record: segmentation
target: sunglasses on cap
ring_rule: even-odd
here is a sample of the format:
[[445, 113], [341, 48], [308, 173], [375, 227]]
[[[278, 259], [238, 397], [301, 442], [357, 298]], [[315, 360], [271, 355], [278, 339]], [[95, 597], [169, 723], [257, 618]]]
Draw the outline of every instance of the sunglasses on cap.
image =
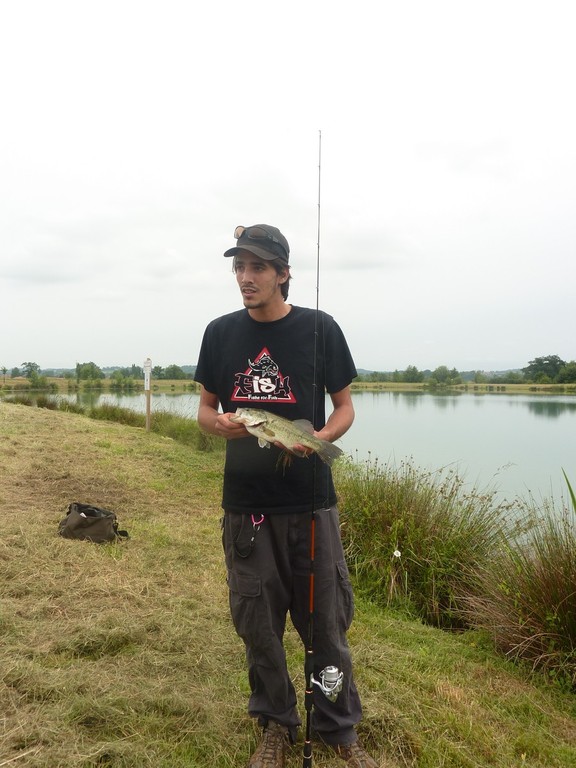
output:
[[269, 240], [278, 244], [283, 247], [281, 242], [264, 228], [256, 226], [249, 227], [247, 228], [239, 224], [234, 231], [234, 238], [238, 240], [240, 238], [244, 236], [255, 240]]

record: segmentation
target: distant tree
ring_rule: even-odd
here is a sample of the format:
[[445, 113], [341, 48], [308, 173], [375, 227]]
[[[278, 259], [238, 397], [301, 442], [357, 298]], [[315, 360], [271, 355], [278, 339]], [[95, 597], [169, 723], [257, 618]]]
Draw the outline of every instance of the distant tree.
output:
[[474, 375], [474, 382], [477, 384], [487, 383], [488, 381], [488, 377], [481, 371], [476, 371]]
[[104, 373], [94, 362], [81, 363], [76, 364], [76, 376], [77, 380], [96, 380], [106, 378]]
[[525, 379], [524, 374], [519, 371], [508, 371], [498, 375], [491, 376], [488, 383], [497, 384], [517, 384], [524, 383]]
[[572, 361], [565, 364], [560, 370], [556, 378], [556, 383], [576, 383], [576, 361]]
[[136, 378], [143, 378], [144, 376], [144, 372], [142, 367], [134, 364], [133, 363], [130, 369], [130, 376]]
[[35, 377], [33, 376], [38, 376], [40, 372], [40, 367], [37, 363], [31, 362], [24, 362], [21, 366], [23, 374], [26, 378], [31, 379]]
[[454, 367], [451, 371], [444, 364], [435, 369], [432, 373], [430, 379], [430, 384], [434, 385], [434, 384], [446, 386], [461, 384], [462, 380], [458, 371]]
[[179, 380], [188, 378], [188, 376], [181, 367], [173, 364], [166, 367], [164, 374], [164, 379], [174, 379]]
[[160, 366], [154, 366], [152, 369], [152, 377], [156, 379], [163, 379], [164, 377], [164, 369]]
[[21, 373], [19, 368], [18, 367], [14, 367], [11, 371], [11, 377], [14, 378], [20, 377]]
[[125, 375], [123, 371], [129, 369], [124, 369], [122, 370], [114, 370], [110, 376], [110, 388], [113, 390], [132, 390], [136, 386], [134, 377]]
[[436, 382], [441, 383], [448, 383], [450, 378], [450, 373], [448, 367], [443, 365], [436, 368], [432, 373], [432, 377]]
[[528, 363], [522, 370], [528, 380], [538, 383], [547, 383], [555, 380], [560, 371], [567, 363], [555, 354], [536, 358]]
[[7, 367], [3, 366], [0, 369], [1, 373], [2, 371], [3, 379], [3, 384], [5, 384], [6, 380]]
[[420, 371], [414, 366], [408, 366], [403, 373], [402, 377], [404, 382], [409, 383], [417, 383], [422, 382], [424, 378], [424, 374]]
[[366, 380], [370, 382], [380, 383], [384, 382], [388, 382], [392, 380], [392, 375], [388, 373], [375, 371], [368, 375]]

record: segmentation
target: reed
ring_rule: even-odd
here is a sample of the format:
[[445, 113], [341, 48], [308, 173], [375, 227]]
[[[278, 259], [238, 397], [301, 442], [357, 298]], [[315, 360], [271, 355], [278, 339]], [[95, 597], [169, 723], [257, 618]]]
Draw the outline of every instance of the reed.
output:
[[420, 470], [408, 462], [396, 467], [369, 461], [362, 465], [350, 462], [339, 465], [336, 471], [347, 554], [361, 592], [380, 604], [401, 609], [433, 625], [453, 629], [473, 628], [486, 632], [494, 646], [508, 658], [522, 662], [571, 688], [576, 688], [576, 497], [565, 474], [573, 509], [545, 498], [537, 502], [531, 497], [497, 504], [494, 493], [467, 489], [455, 470], [432, 472]]
[[418, 469], [408, 460], [396, 466], [369, 460], [364, 463], [339, 463], [336, 474], [347, 553], [359, 585], [370, 597], [387, 606], [402, 606], [431, 624], [441, 627], [461, 627], [467, 625], [459, 608], [459, 597], [470, 590], [470, 574], [490, 562], [494, 549], [505, 534], [510, 506], [507, 502], [495, 503], [495, 493], [467, 487], [463, 479], [453, 467], [431, 472]]
[[576, 499], [567, 478], [573, 509], [547, 498], [537, 504], [531, 497], [524, 502], [524, 516], [527, 523], [522, 534], [508, 541], [498, 549], [489, 567], [480, 568], [474, 577], [476, 583], [474, 591], [464, 600], [471, 625], [489, 632], [495, 646], [509, 658], [529, 664], [532, 669], [537, 669], [571, 689], [576, 691]]

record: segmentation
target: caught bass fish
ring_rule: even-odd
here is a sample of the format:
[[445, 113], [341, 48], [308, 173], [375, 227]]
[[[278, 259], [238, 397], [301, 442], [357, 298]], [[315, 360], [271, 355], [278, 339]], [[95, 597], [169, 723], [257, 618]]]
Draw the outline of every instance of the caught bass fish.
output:
[[320, 439], [314, 435], [313, 425], [308, 420], [298, 420], [292, 421], [263, 410], [248, 408], [239, 408], [229, 420], [233, 422], [243, 424], [248, 432], [258, 438], [258, 446], [269, 448], [272, 443], [277, 442], [282, 444], [291, 453], [297, 456], [305, 456], [306, 453], [294, 449], [294, 445], [302, 445], [314, 452], [327, 464], [331, 465], [343, 452], [340, 448], [328, 441]]

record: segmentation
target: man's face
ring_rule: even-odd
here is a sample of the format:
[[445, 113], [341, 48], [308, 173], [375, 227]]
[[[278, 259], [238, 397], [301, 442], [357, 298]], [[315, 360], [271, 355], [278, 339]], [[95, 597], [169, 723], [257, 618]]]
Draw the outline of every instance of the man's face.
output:
[[271, 263], [256, 256], [247, 251], [243, 251], [235, 257], [235, 263], [234, 267], [237, 281], [243, 298], [244, 306], [249, 309], [260, 309], [279, 301], [283, 303], [280, 286], [287, 280], [287, 269], [280, 275]]

